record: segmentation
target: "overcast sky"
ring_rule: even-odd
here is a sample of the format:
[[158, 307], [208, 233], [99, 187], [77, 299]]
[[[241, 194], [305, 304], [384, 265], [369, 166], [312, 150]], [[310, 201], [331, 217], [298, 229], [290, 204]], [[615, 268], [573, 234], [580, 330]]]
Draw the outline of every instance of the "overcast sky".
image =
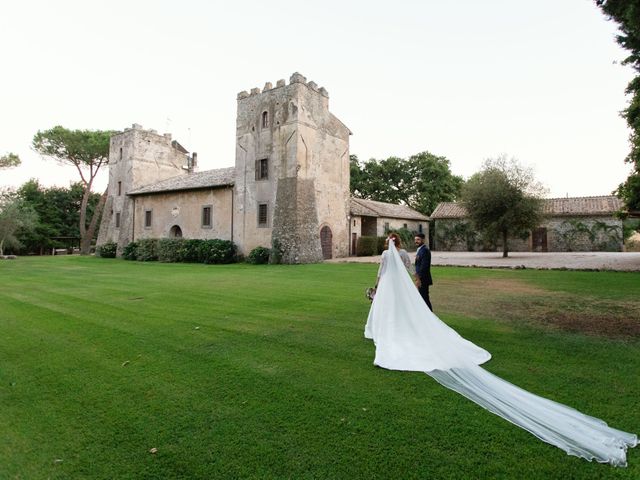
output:
[[[551, 196], [607, 195], [626, 178], [630, 168], [622, 162], [628, 151], [628, 130], [619, 113], [626, 105], [625, 88], [633, 73], [618, 63], [626, 56], [615, 42], [615, 24], [607, 21], [591, 0], [539, 0], [365, 1], [329, 0], [313, 2], [289, 1], [124, 1], [26, 0], [4, 3], [0, 17], [0, 153], [15, 152], [24, 160], [21, 167], [0, 173], [0, 185], [19, 185], [33, 176], [45, 185], [67, 185], [78, 176], [73, 170], [39, 158], [29, 147], [34, 133], [58, 125], [74, 129], [123, 129], [134, 123], [171, 134], [190, 151], [197, 151], [201, 170], [234, 165], [236, 94], [299, 72], [329, 90], [331, 111], [353, 131], [350, 151], [361, 159], [407, 156], [426, 150], [450, 158], [453, 173], [467, 177], [479, 169], [484, 159], [504, 153], [533, 168]], [[105, 169], [99, 187], [107, 185]]]

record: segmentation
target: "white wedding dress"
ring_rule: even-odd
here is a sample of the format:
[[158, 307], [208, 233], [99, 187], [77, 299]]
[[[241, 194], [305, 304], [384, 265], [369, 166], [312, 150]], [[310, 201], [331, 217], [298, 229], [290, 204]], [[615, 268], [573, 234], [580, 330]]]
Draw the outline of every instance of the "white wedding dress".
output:
[[637, 435], [610, 428], [604, 421], [581, 413], [574, 409], [528, 392], [490, 373], [479, 366], [492, 357], [487, 351], [464, 339], [432, 313], [422, 299], [407, 272], [393, 243], [389, 241], [389, 252], [369, 314], [365, 330], [365, 337], [373, 340], [376, 347], [374, 364], [386, 369], [425, 372], [444, 386], [461, 394], [483, 407], [531, 433], [540, 439], [558, 447], [572, 455], [618, 466], [626, 466], [626, 452], [628, 447], [634, 447], [638, 444]]

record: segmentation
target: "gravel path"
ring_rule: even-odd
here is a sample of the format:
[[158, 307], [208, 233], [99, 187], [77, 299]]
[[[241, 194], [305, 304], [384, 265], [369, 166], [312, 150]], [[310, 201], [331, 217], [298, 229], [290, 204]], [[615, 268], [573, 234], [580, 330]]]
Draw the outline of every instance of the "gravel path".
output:
[[[640, 271], [640, 252], [581, 252], [561, 253], [557, 252], [547, 253], [519, 252], [510, 252], [508, 258], [502, 258], [501, 252], [457, 252], [436, 251], [432, 253], [432, 265], [441, 266], [471, 266], [493, 268], [520, 268], [545, 269], [594, 270]], [[381, 256], [371, 257], [352, 257], [328, 260], [330, 262], [349, 262], [378, 263]], [[411, 258], [416, 254], [410, 253]]]

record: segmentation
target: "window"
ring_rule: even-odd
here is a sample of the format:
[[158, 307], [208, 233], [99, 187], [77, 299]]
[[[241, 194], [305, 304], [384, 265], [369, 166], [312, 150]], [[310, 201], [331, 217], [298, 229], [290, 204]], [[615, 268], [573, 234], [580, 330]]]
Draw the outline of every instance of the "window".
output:
[[389, 222], [385, 222], [384, 225], [384, 229], [385, 233], [389, 232], [390, 230]]
[[121, 196], [122, 192], [122, 182], [120, 181], [118, 181], [118, 196]]
[[152, 224], [152, 210], [145, 210], [145, 214], [144, 227], [146, 228], [150, 228]]
[[268, 207], [266, 203], [262, 203], [258, 205], [258, 227], [267, 227], [268, 225]]
[[115, 228], [119, 228], [120, 226], [121, 214], [120, 212], [116, 212], [115, 219]]
[[123, 156], [123, 148], [120, 148], [119, 151], [119, 160], [122, 160]]
[[268, 159], [261, 159], [256, 161], [256, 180], [267, 180], [269, 175], [268, 174]]
[[403, 226], [404, 229], [407, 229], [408, 228], [408, 224], [406, 223], [404, 223]]
[[269, 126], [268, 123], [268, 112], [266, 111], [262, 113], [262, 128], [266, 128]]
[[208, 205], [209, 206], [203, 206], [202, 209], [202, 227], [205, 228], [211, 228], [212, 226], [212, 206]]
[[419, 223], [418, 228], [419, 233], [423, 233], [423, 227], [421, 223], [420, 225]]

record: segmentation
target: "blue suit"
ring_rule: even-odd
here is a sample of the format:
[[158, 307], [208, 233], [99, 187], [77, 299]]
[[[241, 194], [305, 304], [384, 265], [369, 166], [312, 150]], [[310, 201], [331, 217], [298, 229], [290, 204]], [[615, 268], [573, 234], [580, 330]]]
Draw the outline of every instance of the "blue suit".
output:
[[417, 289], [430, 310], [433, 310], [429, 297], [429, 286], [433, 284], [430, 268], [431, 266], [431, 252], [425, 243], [418, 248], [415, 259], [415, 267], [416, 275], [420, 280], [421, 286]]

